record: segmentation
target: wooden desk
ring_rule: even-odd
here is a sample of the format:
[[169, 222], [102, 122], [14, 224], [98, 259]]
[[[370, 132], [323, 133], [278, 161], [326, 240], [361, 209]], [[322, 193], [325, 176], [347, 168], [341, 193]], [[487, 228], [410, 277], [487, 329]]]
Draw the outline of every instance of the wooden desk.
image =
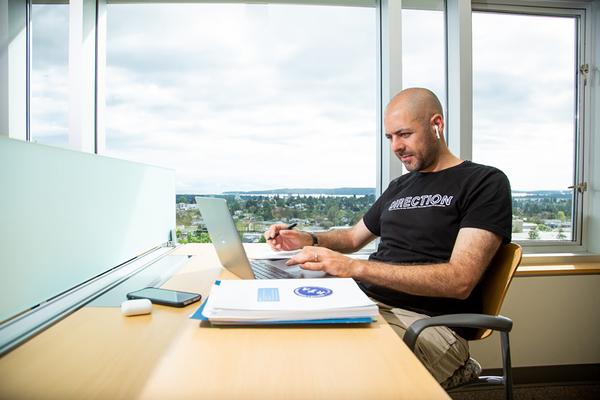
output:
[[[185, 399], [189, 398], [232, 399], [449, 399], [447, 395], [382, 318], [370, 327], [258, 327], [252, 328], [199, 326], [198, 322], [187, 317], [198, 307], [198, 303], [182, 309], [154, 305], [151, 316], [123, 317], [118, 308], [83, 308], [0, 359], [0, 399], [15, 399]], [[214, 278], [235, 279], [233, 275], [222, 269], [211, 245], [186, 245], [177, 249], [176, 254], [194, 254], [188, 264], [162, 287], [201, 292], [205, 297]]]

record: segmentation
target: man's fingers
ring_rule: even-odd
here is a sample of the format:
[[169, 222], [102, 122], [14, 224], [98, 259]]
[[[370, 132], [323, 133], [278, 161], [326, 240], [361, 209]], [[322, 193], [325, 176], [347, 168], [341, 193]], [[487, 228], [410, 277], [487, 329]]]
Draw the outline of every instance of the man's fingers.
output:
[[267, 241], [268, 241], [272, 240], [274, 233], [272, 227], [271, 227], [266, 231], [265, 231], [263, 235]]
[[303, 264], [309, 261], [310, 261], [310, 259], [308, 255], [304, 249], [303, 251], [295, 255], [289, 259], [286, 263], [288, 265], [292, 265]]
[[296, 265], [299, 263], [292, 258], [291, 258], [286, 261], [286, 265], [291, 266]]
[[281, 224], [274, 224], [276, 225], [271, 225], [268, 229], [264, 234], [265, 238], [268, 239], [272, 239], [276, 237], [277, 236], [277, 232], [285, 227], [287, 225]]
[[306, 262], [302, 264], [299, 266], [303, 269], [307, 270], [318, 271], [322, 269], [322, 264], [318, 262]]
[[285, 263], [288, 265], [297, 265], [299, 264], [301, 268], [308, 270], [321, 270], [323, 266], [322, 262], [322, 258], [316, 248], [312, 246], [305, 246], [302, 251], [291, 258]]

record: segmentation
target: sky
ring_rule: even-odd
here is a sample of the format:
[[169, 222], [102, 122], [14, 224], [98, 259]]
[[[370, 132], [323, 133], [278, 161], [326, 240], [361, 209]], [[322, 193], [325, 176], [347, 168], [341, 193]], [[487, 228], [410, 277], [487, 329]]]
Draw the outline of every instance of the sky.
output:
[[[375, 94], [372, 90], [376, 82], [375, 51], [371, 42], [374, 37], [374, 9], [347, 8], [341, 18], [337, 18], [333, 7], [189, 4], [170, 7], [147, 5], [142, 7], [114, 5], [108, 9], [107, 100], [107, 150], [110, 155], [130, 157], [144, 161], [167, 160], [177, 171], [178, 193], [211, 193], [234, 190], [252, 190], [285, 187], [375, 187]], [[350, 42], [345, 35], [356, 26], [366, 28], [354, 34]], [[134, 145], [145, 141], [144, 148]]]
[[32, 44], [31, 103], [31, 126], [32, 140], [37, 140], [42, 143], [66, 147], [68, 146], [68, 34], [68, 5], [62, 5], [34, 5], [32, 16], [33, 25]]
[[[177, 193], [217, 193], [233, 190], [257, 190], [287, 187], [374, 187], [376, 178], [376, 17], [374, 8], [248, 4], [108, 5], [106, 103], [107, 155], [176, 169]], [[573, 181], [573, 20], [560, 18], [511, 16], [475, 13], [473, 18], [474, 118], [473, 161], [494, 165], [506, 172], [514, 190], [563, 189]], [[68, 7], [35, 5], [33, 17], [32, 136], [38, 142], [67, 146], [68, 116]], [[403, 15], [403, 85], [429, 87], [445, 102], [444, 26], [442, 11], [405, 11]]]
[[473, 161], [488, 163], [501, 169], [509, 176], [512, 188], [517, 190], [544, 189], [566, 190], [573, 181], [574, 147], [574, 135], [575, 35], [574, 19], [543, 16], [520, 16], [485, 13], [473, 13], [473, 54], [474, 86]]

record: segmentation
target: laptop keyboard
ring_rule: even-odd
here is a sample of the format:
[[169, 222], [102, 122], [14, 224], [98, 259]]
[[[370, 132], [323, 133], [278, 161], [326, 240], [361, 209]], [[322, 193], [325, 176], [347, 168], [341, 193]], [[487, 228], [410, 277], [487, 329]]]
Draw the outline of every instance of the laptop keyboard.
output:
[[279, 269], [270, 264], [268, 261], [260, 260], [252, 260], [251, 265], [256, 279], [286, 279], [295, 278], [295, 276]]

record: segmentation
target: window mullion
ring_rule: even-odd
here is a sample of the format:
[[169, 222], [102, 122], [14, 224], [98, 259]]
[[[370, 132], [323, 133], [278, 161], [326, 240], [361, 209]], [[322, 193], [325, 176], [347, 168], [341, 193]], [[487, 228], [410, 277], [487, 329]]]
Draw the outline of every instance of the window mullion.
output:
[[96, 0], [71, 0], [69, 7], [69, 143], [71, 148], [87, 152], [94, 152], [95, 111], [95, 74], [96, 42], [95, 38], [96, 22]]
[[448, 75], [447, 82], [448, 86], [447, 135], [449, 148], [454, 154], [463, 159], [472, 159], [472, 81], [472, 25], [471, 6], [469, 0], [447, 0], [447, 33]]
[[378, 129], [377, 146], [379, 157], [377, 186], [376, 191], [377, 195], [381, 194], [391, 180], [402, 174], [402, 165], [394, 155], [389, 145], [383, 139], [384, 128], [383, 121], [385, 107], [392, 97], [402, 89], [402, 13], [402, 0], [383, 0], [380, 5], [379, 20], [379, 41], [380, 59], [379, 78], [380, 86], [378, 108]]
[[0, 42], [5, 44], [4, 54], [0, 58], [0, 135], [18, 139], [26, 140], [27, 122], [26, 106], [27, 102], [27, 72], [26, 51], [28, 45], [26, 31], [27, 14], [26, 12], [27, 4], [25, 0], [0, 1]]

